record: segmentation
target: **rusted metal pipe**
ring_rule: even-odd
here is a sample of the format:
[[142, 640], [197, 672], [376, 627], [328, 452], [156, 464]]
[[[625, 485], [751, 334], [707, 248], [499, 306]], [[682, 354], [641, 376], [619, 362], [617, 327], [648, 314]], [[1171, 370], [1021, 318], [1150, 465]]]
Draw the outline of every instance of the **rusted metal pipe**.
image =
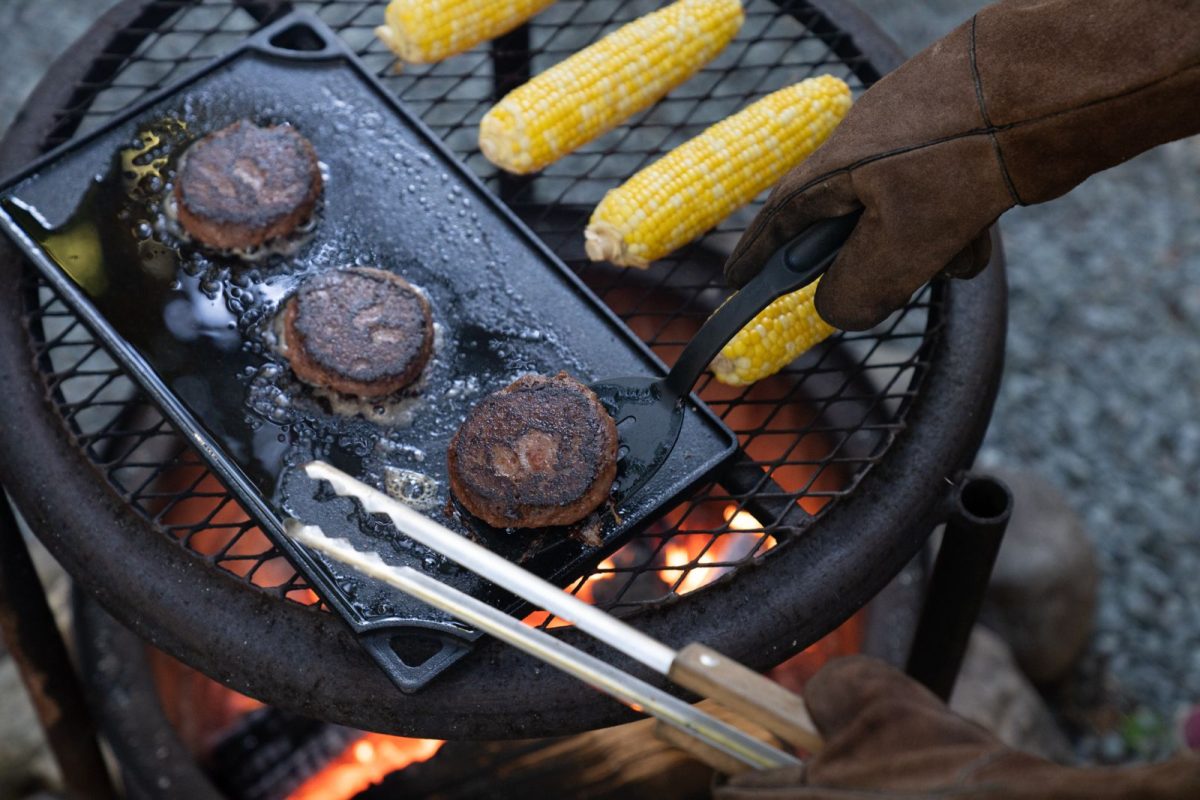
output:
[[65, 788], [71, 796], [88, 800], [114, 800], [117, 796], [99, 748], [96, 731], [82, 691], [27, 548], [7, 499], [0, 493], [0, 629], [7, 649], [17, 666], [61, 772]]

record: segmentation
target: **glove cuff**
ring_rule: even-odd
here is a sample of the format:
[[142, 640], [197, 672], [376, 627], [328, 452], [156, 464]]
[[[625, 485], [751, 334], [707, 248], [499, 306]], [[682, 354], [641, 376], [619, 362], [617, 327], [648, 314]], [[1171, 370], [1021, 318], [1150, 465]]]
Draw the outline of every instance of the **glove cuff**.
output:
[[991, 137], [1015, 203], [1033, 204], [1060, 196], [1092, 174], [1115, 165], [1147, 149], [1200, 131], [1200, 17], [1195, 4], [1176, 0], [1144, 0], [1132, 5], [1126, 0], [1006, 0], [985, 9], [968, 23], [971, 67], [982, 117]]

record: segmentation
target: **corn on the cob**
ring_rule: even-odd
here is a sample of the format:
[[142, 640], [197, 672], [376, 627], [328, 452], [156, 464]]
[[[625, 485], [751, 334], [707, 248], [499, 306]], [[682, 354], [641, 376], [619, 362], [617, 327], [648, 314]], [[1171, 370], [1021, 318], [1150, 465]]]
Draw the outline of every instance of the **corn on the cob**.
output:
[[392, 0], [386, 8], [385, 24], [376, 28], [376, 34], [401, 61], [412, 63], [433, 63], [466, 51], [485, 41], [495, 38], [513, 29], [551, 4], [555, 0]]
[[729, 341], [709, 366], [717, 380], [723, 384], [735, 386], [748, 385], [778, 372], [806, 351], [836, 331], [817, 315], [813, 302], [818, 280], [771, 303]]
[[810, 154], [827, 138], [851, 105], [850, 89], [843, 81], [828, 75], [810, 79], [773, 93], [704, 131], [642, 170], [619, 187], [607, 193], [593, 213], [585, 233], [587, 253], [591, 259], [644, 268], [707, 231], [773, 184]]
[[734, 38], [744, 19], [741, 0], [679, 0], [673, 4], [623, 26], [509, 93], [485, 115], [480, 124], [480, 149], [489, 160], [505, 170], [522, 174], [536, 171], [613, 128], [632, 115], [648, 107], [717, 55]]

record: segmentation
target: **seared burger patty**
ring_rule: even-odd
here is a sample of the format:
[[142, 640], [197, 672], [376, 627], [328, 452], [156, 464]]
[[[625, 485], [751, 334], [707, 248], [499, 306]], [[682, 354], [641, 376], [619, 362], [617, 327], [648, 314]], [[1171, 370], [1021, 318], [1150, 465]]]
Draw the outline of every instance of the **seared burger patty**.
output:
[[430, 357], [433, 341], [433, 323], [429, 304], [425, 297], [399, 276], [375, 268], [356, 268], [323, 273], [304, 282], [286, 304], [283, 313], [283, 349], [297, 377], [311, 385], [367, 399], [386, 397], [411, 384], [421, 373]]
[[554, 377], [527, 376], [481, 401], [470, 413], [453, 438], [448, 451], [450, 487], [466, 510], [494, 527], [526, 528], [571, 524], [582, 519], [599, 506], [609, 494], [616, 475], [618, 436], [613, 420], [589, 388], [563, 372]]
[[179, 224], [194, 241], [218, 250], [246, 250], [292, 233], [311, 217], [323, 186], [316, 154], [309, 140], [288, 125], [260, 127], [244, 119], [194, 142], [183, 154], [173, 194]]

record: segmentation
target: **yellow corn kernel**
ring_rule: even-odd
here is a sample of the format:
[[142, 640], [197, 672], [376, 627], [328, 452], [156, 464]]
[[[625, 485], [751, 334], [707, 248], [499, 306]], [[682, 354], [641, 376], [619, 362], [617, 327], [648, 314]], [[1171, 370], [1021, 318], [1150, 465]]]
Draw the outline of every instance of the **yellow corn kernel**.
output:
[[678, 0], [673, 4], [625, 25], [510, 92], [485, 115], [480, 124], [479, 144], [484, 155], [501, 169], [520, 174], [537, 171], [620, 124], [624, 120], [654, 103], [720, 53], [736, 34], [745, 18], [740, 0]]
[[834, 333], [835, 329], [818, 316], [813, 300], [819, 280], [784, 296], [770, 304], [728, 342], [711, 364], [710, 369], [719, 382], [733, 386], [748, 385], [778, 372], [808, 350]]
[[804, 81], [771, 94], [734, 115], [714, 125], [645, 168], [617, 188], [608, 192], [594, 211], [585, 233], [588, 258], [643, 268], [703, 234], [779, 180], [824, 142], [852, 105], [849, 87], [837, 77], [826, 75]]
[[515, 28], [550, 5], [555, 0], [392, 0], [387, 6], [384, 25], [377, 27], [375, 33], [401, 61], [412, 63], [433, 63], [466, 51], [485, 41], [495, 38]]

